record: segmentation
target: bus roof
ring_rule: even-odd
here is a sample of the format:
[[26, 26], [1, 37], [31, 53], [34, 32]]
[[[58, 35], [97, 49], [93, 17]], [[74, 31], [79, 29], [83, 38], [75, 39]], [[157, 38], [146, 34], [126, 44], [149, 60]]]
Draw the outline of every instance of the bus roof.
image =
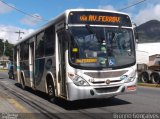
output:
[[57, 16], [51, 19], [48, 23], [44, 25], [40, 28], [36, 30], [32, 33], [24, 38], [20, 41], [13, 46], [15, 46], [21, 43], [27, 39], [32, 37], [32, 36], [37, 34], [38, 33], [42, 31], [46, 28], [56, 23], [57, 22], [59, 22], [57, 21], [63, 17], [65, 17], [71, 12], [72, 12], [76, 11], [74, 12], [78, 11], [76, 12], [81, 11], [86, 11], [101, 12], [107, 12], [120, 14], [129, 16], [128, 15], [128, 14], [121, 12], [110, 10], [96, 9], [67, 9], [69, 10], [65, 10], [64, 12]]
[[97, 9], [69, 9], [64, 12], [67, 13], [68, 13], [72, 11], [91, 11], [104, 12], [108, 12], [122, 14], [127, 15], [129, 14], [125, 14], [127, 13], [117, 11], [111, 10]]

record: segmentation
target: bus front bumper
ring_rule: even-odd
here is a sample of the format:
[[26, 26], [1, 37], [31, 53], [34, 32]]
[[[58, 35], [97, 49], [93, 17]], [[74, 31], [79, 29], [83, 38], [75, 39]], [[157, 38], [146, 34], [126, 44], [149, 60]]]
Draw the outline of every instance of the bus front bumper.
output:
[[100, 98], [108, 98], [118, 95], [123, 94], [134, 93], [137, 89], [137, 85], [136, 80], [134, 81], [129, 83], [125, 83], [117, 85], [101, 86], [77, 86], [73, 83], [67, 83], [68, 92], [67, 99], [67, 100], [71, 101], [83, 99]]

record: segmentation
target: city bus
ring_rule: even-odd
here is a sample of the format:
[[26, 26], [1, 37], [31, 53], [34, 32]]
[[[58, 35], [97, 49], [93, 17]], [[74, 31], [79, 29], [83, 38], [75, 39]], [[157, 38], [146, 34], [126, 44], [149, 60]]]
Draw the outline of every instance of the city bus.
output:
[[60, 98], [70, 101], [85, 99], [108, 98], [116, 96], [122, 94], [132, 93], [136, 91], [137, 87], [136, 59], [135, 48], [135, 39], [134, 30], [130, 18], [127, 14], [119, 12], [113, 11], [94, 9], [71, 9], [66, 11], [48, 23], [40, 29], [37, 30], [17, 43], [14, 47], [14, 76], [18, 83], [20, 83], [22, 88], [31, 87], [32, 89], [40, 91], [46, 93], [51, 101], [54, 102], [55, 99]]

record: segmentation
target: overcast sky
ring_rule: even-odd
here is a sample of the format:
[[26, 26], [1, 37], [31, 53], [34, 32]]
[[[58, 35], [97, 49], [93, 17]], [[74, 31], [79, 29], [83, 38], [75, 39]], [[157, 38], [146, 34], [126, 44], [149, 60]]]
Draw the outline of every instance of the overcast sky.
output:
[[[14, 33], [20, 30], [21, 31], [25, 32], [25, 34], [20, 35], [23, 37], [27, 35], [35, 30], [39, 28], [47, 22], [44, 20], [50, 20], [58, 15], [67, 9], [80, 8], [104, 9], [109, 10], [116, 10], [116, 11], [136, 3], [143, 0], [2, 0], [7, 3], [11, 6], [15, 7], [22, 11], [35, 16], [39, 18], [39, 19], [36, 19], [32, 17], [30, 17], [22, 13], [17, 11], [1, 2], [0, 3], [0, 38], [9, 40], [10, 43], [16, 43], [18, 38], [18, 34]], [[160, 0], [146, 0], [146, 1], [142, 3], [124, 10], [121, 12], [125, 12], [128, 13], [131, 17], [132, 21], [139, 25], [145, 22], [153, 19], [160, 20]], [[39, 20], [40, 19], [44, 19], [43, 21]]]

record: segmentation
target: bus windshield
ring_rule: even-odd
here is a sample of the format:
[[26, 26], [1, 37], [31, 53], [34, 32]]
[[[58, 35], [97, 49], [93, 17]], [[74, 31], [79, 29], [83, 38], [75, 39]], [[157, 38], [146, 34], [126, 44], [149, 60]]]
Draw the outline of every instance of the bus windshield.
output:
[[122, 28], [101, 27], [94, 27], [88, 26], [90, 27], [71, 27], [69, 28], [71, 33], [71, 39], [69, 53], [69, 58], [71, 65], [78, 66], [82, 68], [123, 68], [135, 64], [135, 52], [133, 34], [132, 29]]

